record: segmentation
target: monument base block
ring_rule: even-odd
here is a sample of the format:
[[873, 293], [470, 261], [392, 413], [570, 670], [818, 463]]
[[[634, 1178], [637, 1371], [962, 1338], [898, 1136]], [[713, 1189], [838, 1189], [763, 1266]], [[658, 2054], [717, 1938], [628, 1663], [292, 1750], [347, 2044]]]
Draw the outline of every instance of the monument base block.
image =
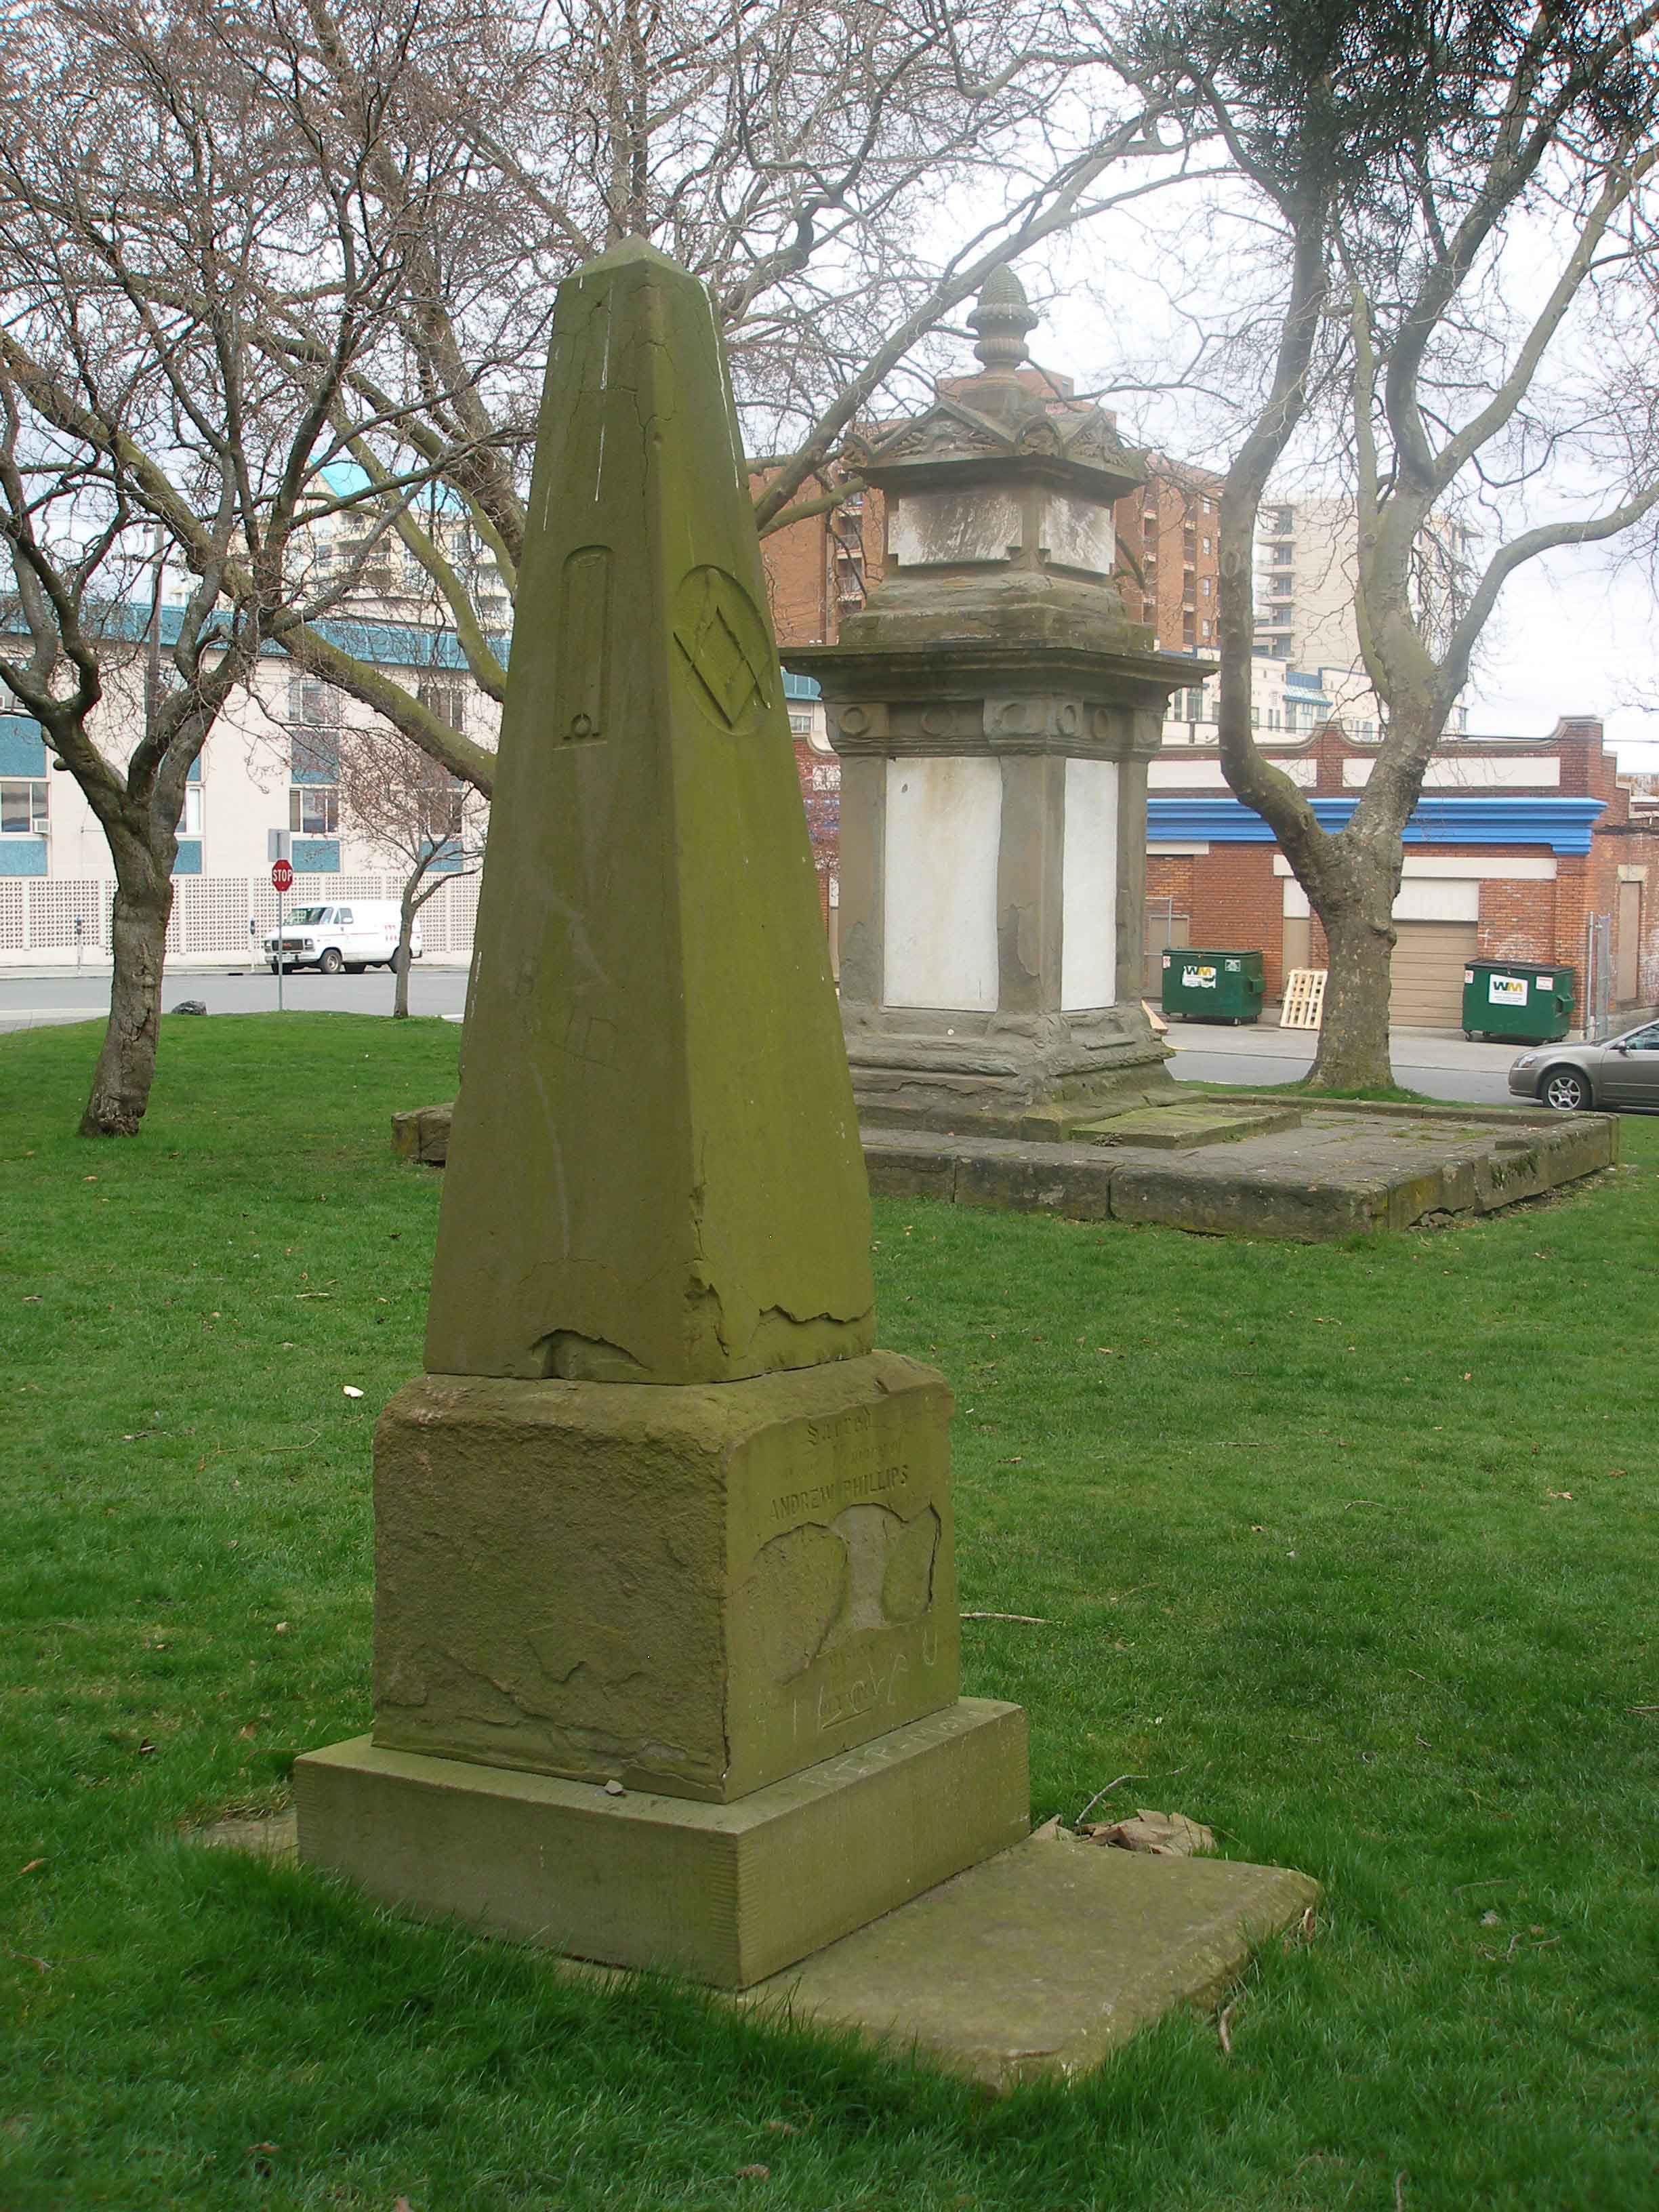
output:
[[422, 1917], [453, 1917], [481, 1929], [601, 1963], [672, 1972], [727, 1990], [750, 1987], [1023, 1838], [1029, 1822], [1025, 1716], [1011, 1705], [967, 1699], [726, 1805], [645, 1793], [611, 1794], [592, 1784], [379, 1748], [366, 1735], [300, 1758], [294, 1771], [301, 1860], [349, 1878], [380, 1899]]
[[848, 1056], [860, 1124], [867, 1127], [908, 1127], [1064, 1139], [1076, 1125], [1105, 1115], [1177, 1103], [1184, 1095], [1167, 1070], [1170, 1049], [1154, 1036], [1139, 1000], [1085, 1014], [1018, 1017], [881, 1009], [873, 1013], [844, 1006]]
[[404, 1389], [383, 1414], [375, 1437], [376, 1562], [374, 1742], [378, 1747], [728, 1803], [955, 1702], [959, 1640], [949, 1483], [949, 1392], [941, 1376], [915, 1361], [881, 1352], [743, 1381], [681, 1387], [429, 1375]]

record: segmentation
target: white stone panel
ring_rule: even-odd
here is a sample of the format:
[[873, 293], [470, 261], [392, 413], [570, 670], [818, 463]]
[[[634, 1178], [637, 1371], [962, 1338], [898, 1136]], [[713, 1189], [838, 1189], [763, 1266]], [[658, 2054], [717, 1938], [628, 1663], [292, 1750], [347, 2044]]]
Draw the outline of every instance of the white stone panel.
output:
[[903, 494], [899, 499], [889, 525], [888, 544], [891, 556], [903, 567], [946, 565], [974, 562], [1006, 562], [1011, 548], [1022, 541], [1020, 504], [1013, 495], [974, 488], [968, 490]]
[[1061, 1010], [1066, 1012], [1111, 1006], [1116, 999], [1116, 917], [1119, 773], [1116, 762], [1067, 759], [1066, 771], [1062, 894]]
[[1054, 493], [1046, 502], [1042, 544], [1052, 563], [1102, 575], [1111, 573], [1115, 553], [1114, 520], [1110, 508]]
[[936, 757], [888, 762], [884, 852], [884, 1002], [890, 1006], [994, 1012], [999, 995], [996, 899], [1001, 823], [1002, 771], [998, 759]]
[[1554, 757], [1462, 757], [1449, 751], [1431, 761], [1425, 779], [1425, 788], [1439, 791], [1559, 788], [1561, 778], [1561, 759]]
[[[1149, 789], [1169, 791], [1226, 790], [1225, 775], [1218, 760], [1152, 760], [1148, 768]], [[1276, 758], [1270, 754], [1265, 757], [1298, 787], [1311, 788], [1317, 781], [1317, 762], [1307, 757]]]
[[[1464, 757], [1444, 753], [1431, 762], [1425, 778], [1424, 789], [1450, 793], [1508, 789], [1528, 790], [1559, 787], [1561, 775], [1561, 760], [1553, 757]], [[1349, 759], [1343, 762], [1343, 782], [1349, 787], [1360, 787], [1369, 781], [1374, 763], [1370, 761]]]

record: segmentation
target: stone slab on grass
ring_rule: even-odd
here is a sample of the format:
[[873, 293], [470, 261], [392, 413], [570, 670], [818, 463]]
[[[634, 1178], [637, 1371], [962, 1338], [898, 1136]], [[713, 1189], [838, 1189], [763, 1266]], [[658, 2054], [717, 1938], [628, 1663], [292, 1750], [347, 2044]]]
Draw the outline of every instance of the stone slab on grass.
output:
[[[996, 2094], [1042, 2075], [1072, 2079], [1090, 2070], [1136, 2033], [1178, 2007], [1211, 2005], [1242, 1972], [1254, 1948], [1298, 1923], [1319, 1899], [1319, 1885], [1297, 1871], [1214, 1859], [1163, 1857], [1105, 1847], [1047, 1830], [1003, 1850], [738, 1994], [719, 1993], [771, 2021], [797, 2021], [843, 2030], [969, 2077]], [[197, 1844], [291, 1859], [298, 1847], [293, 1812], [262, 1820], [227, 1820], [195, 1836]], [[614, 1970], [561, 1957], [558, 1972], [599, 1978]], [[629, 1801], [601, 1800], [609, 1816]]]
[[1078, 1139], [1099, 1146], [1132, 1146], [1166, 1152], [1188, 1150], [1294, 1127], [1304, 1119], [1299, 1107], [1257, 1103], [1240, 1108], [1223, 1099], [1138, 1109], [1108, 1119], [1078, 1124], [1072, 1133]]
[[[1486, 1212], [1542, 1194], [1617, 1163], [1618, 1118], [1601, 1115], [1540, 1117], [1508, 1109], [1422, 1110], [1391, 1103], [1310, 1109], [1247, 1099], [1227, 1103], [1233, 1114], [1247, 1109], [1295, 1114], [1297, 1125], [1230, 1133], [1224, 1162], [1193, 1160], [1219, 1136], [1171, 1146], [1158, 1141], [1187, 1107], [1148, 1109], [1152, 1141], [1127, 1131], [1142, 1115], [1114, 1117], [1085, 1143], [998, 1139], [866, 1127], [861, 1133], [872, 1194], [1055, 1213], [1082, 1221], [1116, 1218], [1214, 1232], [1317, 1241], [1409, 1225], [1431, 1213]], [[447, 1144], [445, 1108], [394, 1117], [394, 1145], [404, 1157], [441, 1166]]]
[[[1433, 1214], [1486, 1213], [1595, 1173], [1618, 1161], [1617, 1117], [1596, 1115], [1547, 1117], [1494, 1109], [1490, 1114], [1381, 1111], [1346, 1103], [1297, 1108], [1297, 1126], [1264, 1129], [1218, 1146], [1200, 1142], [1170, 1150], [1121, 1137], [1124, 1116], [1105, 1126], [1115, 1133], [1111, 1143], [1052, 1143], [866, 1129], [862, 1133], [872, 1190], [876, 1195], [934, 1198], [1017, 1211], [1048, 1211], [1077, 1220], [1114, 1220], [1297, 1241], [1322, 1241], [1408, 1226]], [[1183, 1109], [1158, 1109], [1158, 1121]]]
[[1321, 1895], [1317, 1883], [1297, 1871], [1211, 1859], [1158, 1857], [1088, 1844], [1060, 1834], [1035, 1836], [823, 1950], [746, 1996], [751, 2006], [786, 2001], [796, 2018], [844, 2028], [922, 2057], [999, 2093], [1037, 2076], [1074, 2077], [1092, 2069], [1136, 2032], [1180, 2006], [1212, 2004], [1242, 1972], [1254, 1947], [1300, 1922]]

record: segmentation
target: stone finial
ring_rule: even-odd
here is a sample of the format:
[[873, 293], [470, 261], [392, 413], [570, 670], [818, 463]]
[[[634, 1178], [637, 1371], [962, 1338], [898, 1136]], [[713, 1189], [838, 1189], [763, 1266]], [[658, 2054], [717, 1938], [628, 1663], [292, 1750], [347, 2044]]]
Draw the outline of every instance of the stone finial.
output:
[[1025, 337], [1042, 319], [1031, 308], [1019, 279], [1011, 265], [1003, 263], [991, 271], [967, 323], [979, 335], [974, 351], [988, 374], [1012, 375], [1030, 358]]

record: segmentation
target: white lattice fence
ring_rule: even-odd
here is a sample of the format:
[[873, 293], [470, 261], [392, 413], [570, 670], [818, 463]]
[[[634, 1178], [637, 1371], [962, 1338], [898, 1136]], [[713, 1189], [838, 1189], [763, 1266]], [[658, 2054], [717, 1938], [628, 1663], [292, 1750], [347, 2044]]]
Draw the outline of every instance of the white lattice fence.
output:
[[474, 875], [446, 882], [421, 908], [419, 917], [424, 950], [428, 954], [471, 953], [477, 906], [477, 878]]
[[53, 950], [73, 947], [78, 943], [88, 949], [108, 946], [109, 916], [114, 890], [112, 880], [25, 878], [25, 950]]
[[[115, 888], [112, 879], [0, 878], [0, 958], [74, 950], [106, 953], [110, 940], [109, 919]], [[177, 878], [167, 941], [167, 955], [237, 960], [256, 957], [252, 939], [276, 927], [278, 899], [266, 876]], [[423, 908], [420, 916], [426, 951], [448, 955], [470, 953], [477, 911], [478, 880], [474, 877], [447, 884]], [[285, 913], [308, 904], [398, 899], [402, 882], [391, 875], [331, 876], [297, 875], [284, 903]]]

